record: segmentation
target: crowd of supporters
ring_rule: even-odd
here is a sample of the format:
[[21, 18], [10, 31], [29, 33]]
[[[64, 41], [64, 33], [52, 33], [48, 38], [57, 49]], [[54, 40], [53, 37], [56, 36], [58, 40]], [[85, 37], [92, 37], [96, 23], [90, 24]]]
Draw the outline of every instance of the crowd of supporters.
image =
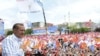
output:
[[25, 36], [24, 40], [23, 38], [23, 44], [21, 45], [24, 45], [24, 49], [25, 48], [29, 51], [31, 51], [31, 53], [27, 53], [26, 56], [33, 56], [31, 55], [36, 56], [100, 56], [100, 33], [98, 32], [89, 32], [87, 33], [70, 34], [56, 35], [29, 35]]
[[69, 34], [63, 35], [65, 34], [61, 35], [27, 35], [23, 42], [23, 44], [27, 50], [32, 51], [32, 53], [30, 54], [41, 56], [51, 56], [49, 55], [54, 56], [69, 56], [67, 55], [74, 56], [95, 56], [99, 55], [100, 56], [100, 33], [98, 32], [90, 32], [88, 33], [73, 34]]

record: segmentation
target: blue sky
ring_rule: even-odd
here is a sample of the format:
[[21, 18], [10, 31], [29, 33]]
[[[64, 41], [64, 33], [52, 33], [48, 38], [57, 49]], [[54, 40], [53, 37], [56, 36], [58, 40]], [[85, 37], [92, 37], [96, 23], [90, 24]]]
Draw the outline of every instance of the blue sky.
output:
[[[41, 0], [43, 1], [43, 5], [45, 12], [47, 22], [49, 22], [55, 24], [59, 24], [65, 22], [70, 22], [68, 21], [73, 22], [80, 22], [89, 21], [90, 19], [94, 22], [100, 22], [100, 0]], [[5, 24], [5, 29], [7, 28], [11, 28], [14, 23], [19, 22], [24, 22], [22, 23], [31, 22], [35, 22], [39, 21], [44, 22], [44, 17], [43, 19], [42, 11], [35, 13], [20, 13], [20, 11], [18, 7], [18, 5], [16, 1], [17, 0], [0, 0], [0, 18], [2, 18], [4, 20]], [[70, 15], [67, 14], [70, 13]]]

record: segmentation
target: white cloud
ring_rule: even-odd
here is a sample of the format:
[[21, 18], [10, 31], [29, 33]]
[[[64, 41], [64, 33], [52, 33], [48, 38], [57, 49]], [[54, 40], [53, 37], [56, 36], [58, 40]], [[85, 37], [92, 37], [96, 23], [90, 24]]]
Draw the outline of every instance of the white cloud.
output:
[[8, 1], [10, 2], [7, 1], [3, 1], [5, 2], [0, 2], [0, 11], [11, 8], [15, 6], [16, 5], [14, 1]]
[[[100, 8], [99, 4], [100, 6], [100, 1], [98, 0], [85, 0], [81, 1], [71, 5], [70, 12], [73, 14], [69, 16], [73, 17], [70, 19], [73, 21], [88, 21], [90, 19], [94, 21], [94, 22], [98, 22], [96, 21], [99, 20], [100, 17], [96, 11], [99, 7]], [[76, 18], [72, 16], [74, 16], [78, 17]]]
[[[64, 15], [66, 15], [66, 20], [68, 23], [69, 19], [68, 17], [70, 16], [70, 21], [73, 22], [80, 22], [81, 20], [81, 22], [90, 20], [90, 19], [94, 21], [95, 22], [97, 22], [99, 20], [100, 16], [99, 17], [100, 14], [96, 11], [99, 11], [100, 7], [100, 0], [79, 0], [75, 2], [70, 4], [71, 3], [65, 4], [67, 5], [63, 4], [65, 5], [56, 6], [48, 10], [47, 13], [48, 14], [47, 17], [49, 19], [47, 19], [49, 22], [58, 23], [56, 24], [64, 22]], [[70, 10], [70, 15], [68, 15], [68, 13]], [[61, 1], [57, 2], [61, 4]]]
[[[46, 0], [42, 3], [44, 3], [45, 14], [46, 16], [47, 22], [50, 22], [56, 24], [62, 23], [66, 21], [67, 23], [69, 20], [68, 16], [69, 18], [68, 12], [70, 12], [70, 20], [71, 22], [88, 21], [90, 19], [95, 22], [96, 22], [100, 21], [100, 0], [61, 0], [63, 1], [59, 0]], [[2, 1], [0, 0], [0, 12], [3, 11], [7, 13], [11, 15], [8, 15], [4, 13], [3, 16], [0, 17], [1, 19], [2, 17], [5, 21], [6, 28], [9, 27], [8, 28], [12, 26], [8, 26], [13, 24], [16, 22], [21, 22], [25, 23], [27, 21], [32, 21], [30, 22], [34, 21], [35, 22], [38, 18], [41, 22], [43, 18], [42, 19], [42, 15], [38, 14], [37, 13], [38, 17], [37, 15], [36, 17], [34, 13], [33, 16], [30, 17], [34, 17], [30, 20], [29, 15], [25, 14], [19, 14], [19, 12], [16, 12], [16, 14], [17, 16], [12, 15], [14, 12], [15, 14], [15, 11], [9, 12], [4, 11], [5, 10], [10, 10], [8, 9], [16, 7], [17, 9], [16, 4], [16, 0], [2, 0]], [[1, 14], [2, 16], [2, 13]], [[64, 17], [65, 16], [67, 17]]]
[[[1, 3], [0, 1], [0, 13], [1, 11], [2, 13], [0, 16], [0, 18], [2, 18], [5, 24], [4, 23], [5, 26], [4, 27], [5, 29], [12, 28], [12, 25], [18, 22], [19, 22], [25, 23], [26, 19], [27, 21], [28, 19], [27, 15], [23, 14], [19, 14], [21, 13], [17, 14], [19, 13], [15, 11], [17, 10], [13, 11], [10, 11], [15, 8], [17, 9], [16, 6], [16, 0], [5, 0], [7, 1], [3, 0], [2, 1]], [[4, 12], [2, 12], [2, 11], [3, 11]], [[17, 15], [17, 16], [16, 17], [16, 15]]]
[[[47, 21], [55, 24], [59, 24], [63, 22], [64, 22], [64, 15], [66, 15], [68, 10], [63, 6], [58, 6], [56, 7], [55, 7], [51, 9], [50, 9], [47, 11], [46, 12], [47, 17], [46, 15], [47, 18]], [[60, 22], [59, 23], [59, 21], [60, 21]]]
[[11, 29], [11, 28], [14, 23], [12, 23], [12, 19], [11, 21], [8, 17], [3, 17], [4, 25], [4, 29]]
[[80, 0], [80, 1], [69, 6], [70, 10], [74, 13], [78, 13], [87, 12], [95, 9], [96, 8], [100, 7], [99, 4], [100, 6], [100, 1], [98, 0], [81, 0], [83, 1]]

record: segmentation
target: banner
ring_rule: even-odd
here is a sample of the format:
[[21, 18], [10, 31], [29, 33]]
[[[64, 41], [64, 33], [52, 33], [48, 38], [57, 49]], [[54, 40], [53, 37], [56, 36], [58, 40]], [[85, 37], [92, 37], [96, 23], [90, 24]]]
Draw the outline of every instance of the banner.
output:
[[46, 30], [44, 29], [35, 29], [37, 30], [33, 30], [33, 34], [39, 35], [42, 34], [46, 34]]
[[52, 33], [51, 32], [53, 33], [57, 31], [58, 30], [58, 26], [52, 26], [48, 27], [48, 32]]
[[[17, 1], [17, 5], [20, 12], [24, 13], [31, 12], [32, 13], [37, 12], [42, 10], [40, 3], [39, 5], [39, 0], [15, 0]], [[42, 3], [41, 2], [41, 4], [42, 4]]]
[[4, 35], [4, 23], [2, 19], [0, 19], [0, 36]]

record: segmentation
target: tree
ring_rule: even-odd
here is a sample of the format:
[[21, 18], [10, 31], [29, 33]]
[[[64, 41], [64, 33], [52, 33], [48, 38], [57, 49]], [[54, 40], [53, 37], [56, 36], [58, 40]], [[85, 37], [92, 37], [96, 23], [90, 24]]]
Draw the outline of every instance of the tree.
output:
[[100, 32], [100, 28], [96, 28], [95, 30], [96, 32]]
[[80, 33], [89, 32], [90, 30], [90, 28], [75, 28], [70, 30], [72, 31], [70, 32], [75, 33]]
[[25, 34], [32, 34], [32, 29], [26, 29]]
[[13, 32], [14, 31], [11, 30], [7, 31], [7, 35], [6, 33], [7, 36], [12, 34]]

